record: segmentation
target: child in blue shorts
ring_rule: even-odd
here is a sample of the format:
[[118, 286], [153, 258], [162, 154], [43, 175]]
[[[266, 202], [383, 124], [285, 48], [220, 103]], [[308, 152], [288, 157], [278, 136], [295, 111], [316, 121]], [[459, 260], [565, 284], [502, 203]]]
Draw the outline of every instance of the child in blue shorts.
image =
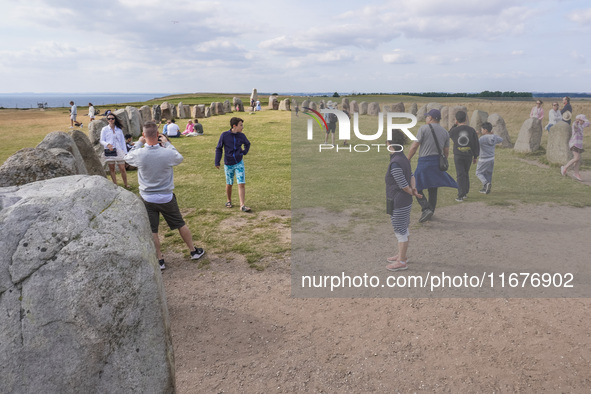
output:
[[231, 129], [222, 133], [216, 147], [215, 166], [219, 170], [222, 153], [224, 157], [224, 165], [226, 180], [226, 190], [227, 200], [226, 207], [231, 208], [232, 206], [231, 198], [232, 192], [232, 187], [235, 174], [239, 189], [240, 209], [244, 212], [249, 212], [251, 209], [245, 205], [245, 171], [243, 157], [248, 153], [250, 146], [250, 142], [242, 132], [243, 128], [243, 119], [234, 116], [230, 121]]

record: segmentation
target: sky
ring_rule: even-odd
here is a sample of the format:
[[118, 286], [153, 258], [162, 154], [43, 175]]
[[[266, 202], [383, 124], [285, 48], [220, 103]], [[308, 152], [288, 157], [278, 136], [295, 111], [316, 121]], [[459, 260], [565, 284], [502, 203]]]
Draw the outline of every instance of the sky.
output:
[[83, 93], [87, 92], [248, 93], [254, 88], [266, 93], [315, 92], [364, 93], [387, 92], [478, 92], [486, 90], [541, 92], [591, 92], [591, 57], [589, 39], [591, 32], [591, 3], [587, 0], [487, 0], [323, 1], [199, 1], [119, 0], [101, 1], [29, 0], [2, 3], [3, 20], [0, 30], [0, 93], [31, 92]]

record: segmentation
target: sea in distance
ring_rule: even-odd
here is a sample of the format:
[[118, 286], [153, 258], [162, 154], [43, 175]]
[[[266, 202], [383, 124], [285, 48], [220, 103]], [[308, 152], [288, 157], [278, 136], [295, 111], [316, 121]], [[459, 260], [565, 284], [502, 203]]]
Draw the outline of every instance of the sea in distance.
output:
[[174, 93], [0, 93], [0, 107], [7, 108], [17, 108], [21, 109], [32, 108], [38, 108], [38, 104], [43, 104], [48, 108], [70, 107], [69, 102], [74, 101], [78, 107], [86, 106], [91, 103], [96, 106], [100, 106], [136, 102], [142, 102], [170, 95]]

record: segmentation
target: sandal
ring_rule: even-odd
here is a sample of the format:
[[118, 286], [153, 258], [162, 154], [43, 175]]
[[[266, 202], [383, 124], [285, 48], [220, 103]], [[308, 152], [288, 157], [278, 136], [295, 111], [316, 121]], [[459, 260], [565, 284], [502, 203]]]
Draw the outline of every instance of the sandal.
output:
[[241, 209], [241, 211], [246, 212], [250, 212], [251, 210], [252, 209], [246, 206], [242, 206]]
[[386, 269], [393, 272], [405, 270], [408, 268], [406, 263], [404, 262], [396, 262], [396, 263], [386, 266]]
[[233, 207], [231, 202], [228, 202], [224, 205], [228, 208], [232, 208]]

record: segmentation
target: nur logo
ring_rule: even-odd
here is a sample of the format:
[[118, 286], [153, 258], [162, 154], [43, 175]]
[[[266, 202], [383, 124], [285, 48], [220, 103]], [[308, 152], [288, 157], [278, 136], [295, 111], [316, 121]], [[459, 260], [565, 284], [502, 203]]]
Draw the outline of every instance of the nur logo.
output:
[[[338, 120], [338, 140], [351, 140], [351, 123], [349, 118], [345, 112], [335, 109], [325, 109], [321, 110], [322, 113], [307, 107], [302, 107], [312, 113], [303, 112], [312, 118], [307, 121], [307, 140], [313, 140], [313, 120], [317, 123], [324, 132], [328, 132], [328, 125], [324, 115], [329, 114], [335, 114]], [[414, 115], [406, 113], [392, 112], [386, 113], [387, 123], [387, 139], [392, 140], [392, 131], [399, 128], [409, 138], [413, 141], [417, 141], [417, 138], [408, 130], [417, 124], [417, 120]], [[355, 136], [359, 139], [365, 141], [373, 141], [382, 137], [384, 126], [384, 120], [383, 113], [380, 112], [378, 116], [378, 129], [376, 133], [372, 134], [363, 134], [359, 128], [359, 115], [356, 111], [353, 115], [353, 131]], [[410, 123], [394, 123], [394, 119], [402, 119], [410, 119]]]

